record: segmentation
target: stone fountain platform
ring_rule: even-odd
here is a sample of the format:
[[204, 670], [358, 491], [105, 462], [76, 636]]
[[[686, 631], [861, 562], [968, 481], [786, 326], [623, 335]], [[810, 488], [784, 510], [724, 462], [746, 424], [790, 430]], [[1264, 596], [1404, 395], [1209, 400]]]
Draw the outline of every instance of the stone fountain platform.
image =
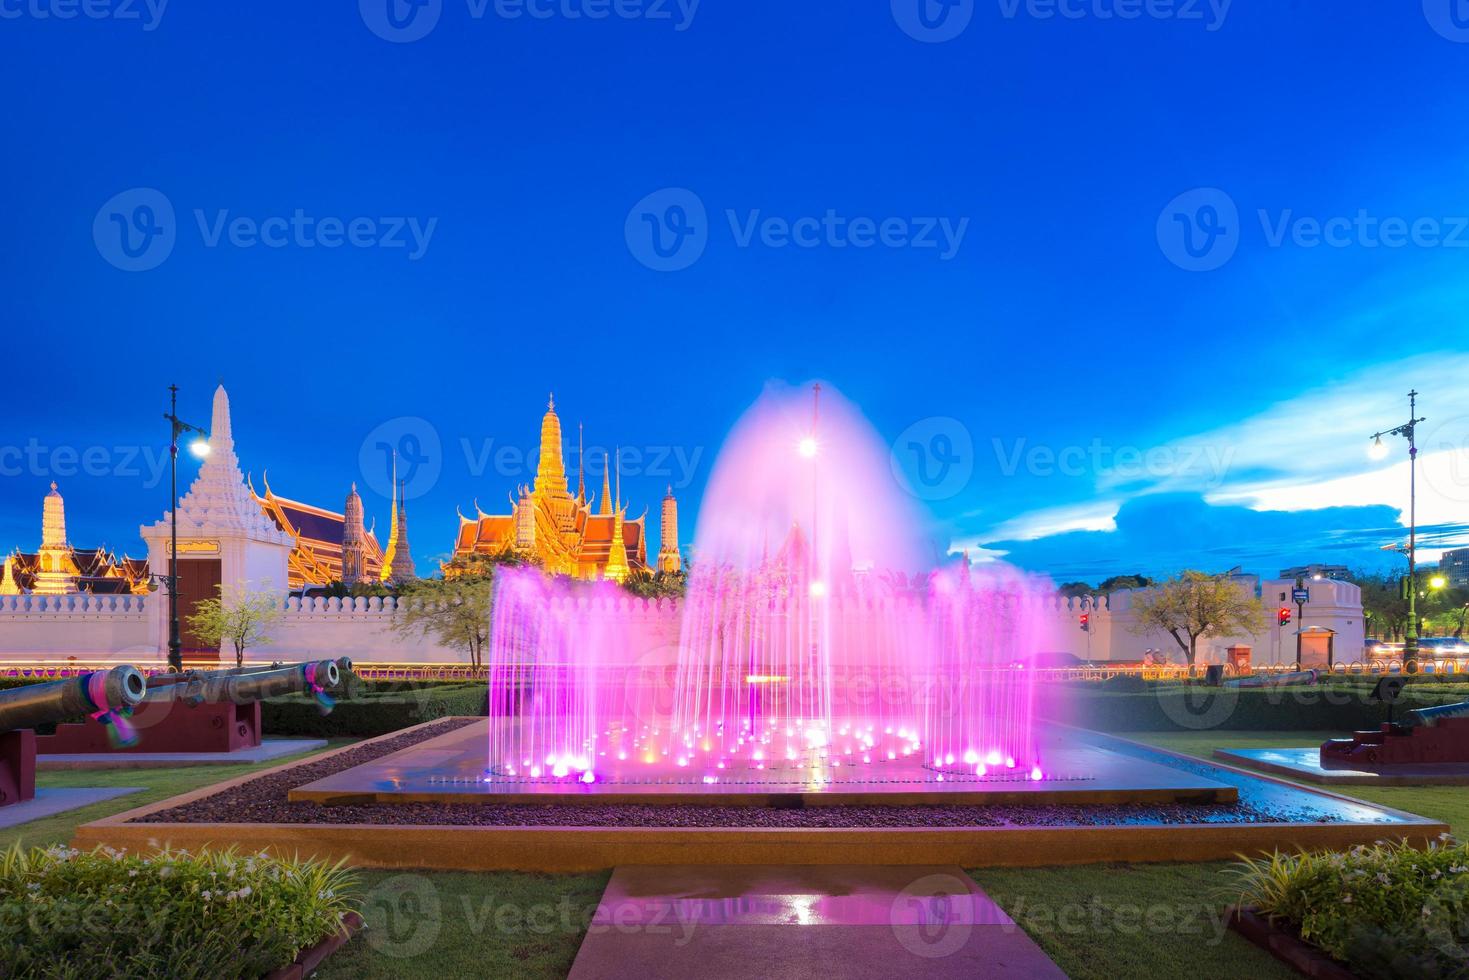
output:
[[1213, 754], [1216, 758], [1255, 769], [1324, 785], [1363, 786], [1469, 786], [1469, 764], [1458, 763], [1440, 764], [1408, 764], [1356, 769], [1327, 769], [1320, 765], [1320, 749], [1314, 747], [1259, 749], [1216, 749]]
[[1057, 730], [1067, 742], [1234, 786], [1240, 802], [1229, 804], [1014, 805], [720, 806], [717, 800], [681, 807], [657, 804], [563, 805], [543, 797], [512, 805], [404, 803], [324, 804], [288, 800], [289, 791], [432, 741], [483, 719], [454, 718], [435, 721], [199, 789], [80, 826], [71, 843], [86, 849], [102, 843], [146, 854], [161, 848], [235, 847], [343, 861], [359, 867], [580, 872], [635, 865], [788, 866], [794, 865], [1012, 867], [1147, 861], [1218, 861], [1279, 851], [1342, 849], [1391, 837], [1424, 846], [1449, 830], [1444, 823], [1275, 777], [1078, 729]]
[[1046, 737], [1040, 750], [1045, 772], [1037, 781], [1025, 769], [1004, 769], [983, 778], [961, 770], [936, 770], [912, 758], [824, 767], [819, 772], [789, 764], [784, 767], [730, 769], [711, 777], [675, 767], [600, 759], [595, 783], [546, 778], [517, 781], [486, 776], [489, 719], [290, 790], [289, 800], [327, 805], [390, 804], [645, 804], [780, 807], [818, 807], [884, 805], [1005, 804], [1009, 805], [1226, 804], [1238, 801], [1237, 787], [1193, 773], [1114, 753], [1055, 734]]

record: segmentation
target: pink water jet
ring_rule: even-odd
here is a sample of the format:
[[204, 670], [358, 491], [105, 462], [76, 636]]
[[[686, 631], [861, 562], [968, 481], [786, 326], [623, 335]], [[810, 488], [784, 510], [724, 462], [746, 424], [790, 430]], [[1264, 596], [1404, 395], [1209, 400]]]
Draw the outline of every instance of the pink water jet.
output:
[[818, 784], [898, 776], [910, 780], [1040, 779], [1044, 773], [1033, 733], [1034, 655], [1047, 648], [1042, 604], [1050, 586], [1003, 565], [923, 569], [920, 515], [892, 475], [887, 448], [856, 409], [831, 391], [770, 388], [739, 422], [719, 455], [700, 511], [687, 596], [681, 605], [652, 605], [631, 599], [615, 585], [549, 581], [532, 569], [505, 573], [497, 593], [490, 651], [490, 781], [667, 780], [674, 782]]

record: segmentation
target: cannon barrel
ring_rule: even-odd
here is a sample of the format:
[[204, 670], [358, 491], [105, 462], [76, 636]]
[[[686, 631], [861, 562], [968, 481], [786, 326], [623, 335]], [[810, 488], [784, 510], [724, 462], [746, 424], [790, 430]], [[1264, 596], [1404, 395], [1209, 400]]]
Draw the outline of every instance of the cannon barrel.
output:
[[30, 728], [92, 714], [129, 709], [142, 701], [146, 692], [146, 680], [134, 666], [122, 665], [103, 672], [95, 672], [46, 683], [30, 685], [0, 692], [0, 732]]
[[1257, 674], [1226, 681], [1224, 686], [1239, 688], [1250, 688], [1284, 686], [1299, 684], [1310, 685], [1315, 684], [1319, 678], [1318, 672], [1314, 670], [1301, 671], [1279, 674]]
[[1469, 701], [1440, 706], [1416, 709], [1408, 713], [1410, 723], [1428, 727], [1432, 727], [1442, 720], [1463, 717], [1469, 717]]
[[342, 680], [337, 661], [322, 661], [255, 669], [189, 673], [176, 680], [166, 679], [147, 690], [147, 701], [182, 700], [217, 703], [226, 701], [242, 705], [271, 698], [335, 687]]

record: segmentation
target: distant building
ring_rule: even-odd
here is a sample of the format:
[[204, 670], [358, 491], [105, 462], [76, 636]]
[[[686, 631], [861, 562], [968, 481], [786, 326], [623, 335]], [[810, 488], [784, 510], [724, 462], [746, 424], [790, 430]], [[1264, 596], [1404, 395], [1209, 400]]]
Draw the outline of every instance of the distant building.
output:
[[341, 581], [351, 584], [378, 577], [390, 563], [372, 531], [362, 529], [362, 505], [354, 484], [342, 514], [275, 494], [265, 477], [263, 495], [257, 493], [247, 477], [246, 485], [256, 504], [278, 529], [291, 536], [292, 548], [288, 561], [288, 587], [293, 590]]
[[149, 577], [147, 561], [137, 559], [121, 558], [104, 548], [73, 548], [67, 539], [63, 499], [54, 481], [43, 503], [42, 538], [40, 549], [32, 553], [17, 551], [5, 558], [0, 574], [0, 595], [36, 594], [43, 595], [60, 595], [78, 593], [109, 594], [142, 594], [147, 592]]
[[1283, 569], [1279, 572], [1279, 578], [1284, 580], [1297, 579], [1327, 579], [1346, 580], [1350, 578], [1351, 572], [1347, 566], [1341, 565], [1312, 564]]
[[1458, 588], [1469, 588], [1469, 547], [1444, 552], [1439, 565], [1441, 574], [1448, 578], [1451, 587]]
[[[511, 500], [511, 514], [488, 515], [478, 510], [475, 518], [460, 517], [460, 526], [454, 547], [454, 557], [512, 552], [534, 559], [549, 572], [586, 580], [624, 581], [630, 576], [651, 573], [647, 552], [645, 516], [627, 519], [627, 503], [620, 498], [620, 472], [616, 472], [617, 486], [612, 485], [617, 453], [604, 458], [604, 478], [599, 505], [594, 509], [587, 495], [580, 450], [578, 456], [578, 483], [575, 495], [570, 492], [564, 464], [560, 421], [552, 398], [541, 424], [538, 464], [533, 486], [521, 486]], [[670, 491], [663, 504], [664, 547], [658, 559], [660, 569], [676, 571], [676, 507]]]

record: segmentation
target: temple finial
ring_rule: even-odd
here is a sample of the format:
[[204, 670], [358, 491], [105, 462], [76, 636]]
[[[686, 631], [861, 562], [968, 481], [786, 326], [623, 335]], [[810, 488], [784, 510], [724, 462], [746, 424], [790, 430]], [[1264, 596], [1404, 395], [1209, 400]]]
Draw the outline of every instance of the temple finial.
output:
[[599, 508], [599, 514], [603, 516], [611, 515], [613, 513], [611, 502], [610, 457], [604, 451], [604, 480]]

